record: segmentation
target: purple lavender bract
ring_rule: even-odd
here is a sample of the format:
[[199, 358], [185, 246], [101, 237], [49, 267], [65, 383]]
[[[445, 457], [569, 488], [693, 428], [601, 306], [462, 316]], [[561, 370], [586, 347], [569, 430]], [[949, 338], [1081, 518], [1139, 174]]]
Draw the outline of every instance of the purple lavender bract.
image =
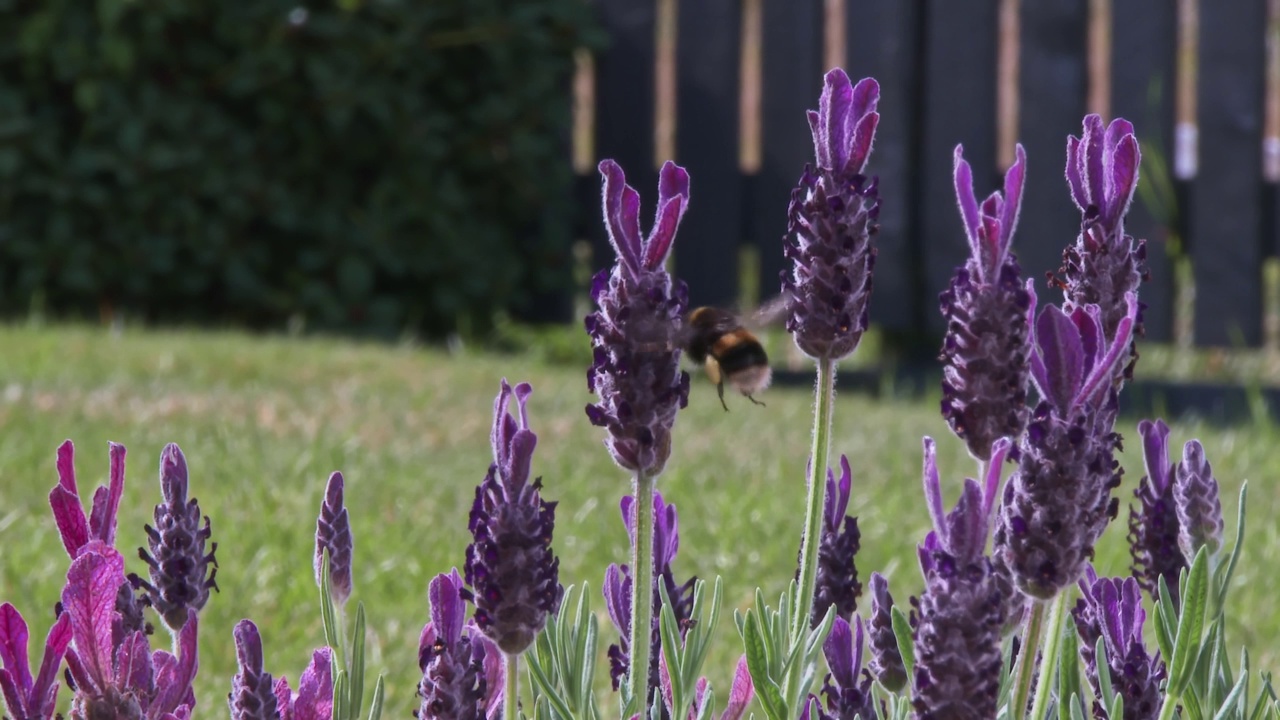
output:
[[790, 303], [786, 324], [798, 347], [812, 358], [838, 359], [854, 352], [867, 326], [875, 251], [870, 238], [877, 230], [878, 204], [877, 181], [863, 175], [872, 145], [879, 117], [875, 110], [879, 97], [879, 85], [869, 77], [853, 86], [843, 70], [836, 68], [826, 74], [819, 110], [807, 113], [816, 151], [816, 167], [808, 165], [791, 197], [784, 251], [793, 268], [782, 272], [782, 291]]
[[151, 604], [171, 630], [176, 632], [182, 628], [188, 617], [203, 608], [208, 599], [210, 589], [216, 590], [216, 542], [206, 554], [204, 545], [211, 535], [209, 517], [202, 517], [196, 498], [188, 499], [188, 473], [185, 457], [177, 444], [169, 443], [162, 452], [160, 463], [160, 484], [165, 502], [155, 507], [154, 516], [156, 527], [145, 526], [151, 552], [139, 549], [139, 555], [150, 567], [150, 583], [134, 576], [129, 579], [146, 590]]
[[823, 651], [830, 671], [824, 679], [822, 692], [825, 708], [819, 707], [815, 716], [809, 713], [806, 705], [806, 715], [814, 720], [851, 720], [856, 716], [869, 720], [877, 717], [874, 699], [871, 693], [872, 677], [862, 666], [865, 631], [861, 617], [856, 617], [853, 626], [842, 617], [837, 617], [823, 646]]
[[618, 259], [611, 271], [601, 271], [592, 280], [591, 296], [599, 309], [586, 317], [584, 324], [593, 344], [594, 359], [588, 374], [588, 389], [597, 394], [601, 402], [585, 407], [592, 424], [606, 428], [610, 436], [604, 441], [614, 460], [624, 469], [656, 476], [664, 467], [671, 451], [671, 432], [678, 409], [687, 406], [689, 375], [680, 369], [680, 350], [673, 341], [681, 326], [687, 293], [683, 284], [674, 284], [664, 265], [689, 199], [689, 176], [685, 170], [668, 161], [660, 171], [657, 217], [648, 238], [642, 238], [639, 223], [640, 198], [638, 192], [626, 184], [623, 170], [612, 160], [603, 160], [598, 167], [604, 177], [603, 204], [605, 224]]
[[979, 205], [974, 194], [971, 170], [958, 144], [954, 154], [954, 177], [955, 189], [970, 248], [970, 257], [956, 272], [948, 289], [939, 296], [941, 311], [947, 324], [941, 356], [944, 365], [942, 413], [956, 435], [965, 441], [973, 458], [989, 460], [992, 444], [1001, 437], [1018, 437], [1025, 427], [1029, 413], [1026, 404], [1030, 346], [1027, 314], [1032, 298], [1022, 282], [1019, 265], [1010, 247], [1020, 208], [1026, 161], [1022, 145], [1016, 147], [1016, 160], [1006, 173], [1003, 195], [997, 190]]
[[990, 513], [999, 483], [1000, 466], [1010, 446], [1007, 440], [999, 441], [993, 451], [993, 460], [983, 487], [969, 478], [954, 511], [944, 512], [933, 440], [924, 438], [924, 479], [925, 495], [935, 527], [917, 550], [926, 585], [918, 604], [919, 618], [913, 635], [917, 660], [911, 703], [920, 718], [995, 718], [1002, 662], [1000, 636], [1005, 606], [989, 558], [984, 554], [990, 526]]
[[33, 677], [30, 670], [28, 654], [28, 629], [24, 619], [14, 606], [6, 602], [0, 605], [0, 694], [10, 715], [20, 720], [50, 720], [54, 718], [59, 687], [57, 673], [72, 637], [69, 615], [63, 613], [58, 616], [48, 632], [41, 663], [37, 674]]
[[339, 472], [333, 472], [328, 480], [318, 519], [315, 538], [314, 569], [317, 585], [321, 585], [321, 574], [325, 551], [328, 551], [330, 591], [333, 602], [340, 606], [346, 602], [352, 592], [352, 561], [353, 541], [348, 512], [344, 505], [344, 476]]
[[1170, 430], [1162, 420], [1143, 420], [1138, 425], [1138, 431], [1143, 441], [1143, 450], [1146, 472], [1134, 494], [1140, 503], [1138, 507], [1130, 506], [1128, 538], [1132, 560], [1132, 573], [1139, 586], [1154, 598], [1158, 592], [1160, 578], [1164, 577], [1174, 605], [1178, 605], [1178, 579], [1180, 572], [1189, 565], [1179, 548], [1178, 541], [1180, 527], [1174, 493], [1175, 466], [1168, 458], [1168, 438]]
[[[529, 482], [531, 463], [537, 437], [529, 428], [526, 402], [533, 389], [525, 382], [513, 388], [504, 379], [494, 405], [494, 422], [491, 436], [494, 460], [484, 481], [478, 486], [468, 525], [475, 541], [466, 550], [465, 577], [470, 589], [463, 591], [463, 597], [476, 603], [475, 620], [482, 633], [492, 639], [504, 653], [518, 654], [527, 649], [544, 626], [547, 614], [557, 612], [563, 591], [558, 580], [559, 562], [551, 548], [556, 503], [543, 501], [540, 495], [541, 478]], [[507, 411], [513, 394], [518, 404], [519, 423]]]
[[[1139, 586], [1133, 578], [1099, 578], [1091, 567], [1078, 583], [1083, 595], [1071, 612], [1080, 638], [1079, 652], [1095, 697], [1101, 697], [1096, 652], [1097, 641], [1103, 638], [1107, 663], [1113, 688], [1123, 698], [1124, 720], [1146, 720], [1156, 718], [1160, 710], [1161, 699], [1160, 684], [1166, 673], [1165, 663], [1157, 655], [1149, 656], [1143, 644], [1143, 626], [1146, 614], [1142, 606]], [[1095, 700], [1093, 716], [1099, 718], [1108, 718], [1104, 707]]]

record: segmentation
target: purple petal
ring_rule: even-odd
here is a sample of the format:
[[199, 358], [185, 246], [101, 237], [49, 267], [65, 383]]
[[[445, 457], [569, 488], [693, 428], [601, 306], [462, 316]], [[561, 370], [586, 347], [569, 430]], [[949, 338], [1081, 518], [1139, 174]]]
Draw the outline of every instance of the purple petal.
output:
[[87, 544], [89, 536], [89, 527], [78, 496], [73, 489], [69, 489], [61, 483], [50, 490], [49, 501], [64, 547], [71, 558], [75, 559], [79, 550]]
[[292, 692], [285, 676], [281, 676], [276, 682], [272, 688], [277, 700], [277, 706], [282, 720], [293, 720], [293, 714], [292, 709], [293, 705]]
[[[1111, 170], [1109, 178], [1111, 189], [1108, 205], [1107, 219], [1112, 225], [1120, 220], [1127, 212], [1135, 192], [1138, 179], [1140, 163], [1140, 151], [1136, 137], [1130, 134], [1120, 139], [1111, 156]], [[1112, 127], [1117, 123], [1113, 120]]]
[[936, 454], [935, 443], [931, 437], [925, 436], [923, 440], [923, 450], [924, 454], [923, 467], [923, 482], [925, 498], [934, 527], [940, 530], [945, 527], [945, 511], [943, 504], [939, 475], [936, 463]]
[[658, 200], [659, 206], [665, 205], [676, 198], [683, 198], [687, 206], [690, 194], [690, 176], [686, 169], [669, 160], [663, 164], [659, 174]]
[[[28, 629], [23, 617], [11, 603], [0, 604], [0, 666], [7, 670], [18, 687], [22, 688], [24, 694], [30, 691], [32, 684], [27, 651], [29, 638]], [[21, 713], [20, 708], [13, 711]]]
[[[114, 545], [118, 511], [124, 489], [126, 448], [118, 443], [109, 443], [109, 488], [102, 505], [98, 503], [103, 496], [99, 493], [95, 493], [93, 510], [91, 516], [91, 530], [93, 535], [108, 545]], [[92, 520], [97, 520], [96, 525]]]
[[724, 713], [720, 716], [720, 720], [740, 720], [750, 705], [754, 695], [754, 688], [747, 663], [746, 656], [742, 655], [739, 659], [730, 690], [727, 706]]
[[1048, 394], [1045, 399], [1049, 401], [1062, 413], [1073, 407], [1073, 401], [1081, 384], [1084, 365], [1083, 350], [1077, 326], [1056, 305], [1047, 305], [1041, 313], [1036, 324], [1036, 342], [1038, 353], [1043, 361], [1046, 386], [1040, 389]]
[[855, 118], [861, 118], [876, 111], [880, 94], [880, 87], [877, 80], [871, 77], [867, 77], [860, 80], [854, 87], [852, 109], [851, 115]]
[[620, 508], [623, 521], [626, 528], [632, 545], [635, 545], [635, 513], [634, 509], [635, 497], [626, 494], [620, 501]]
[[832, 170], [837, 170], [843, 168], [848, 159], [846, 144], [848, 129], [846, 121], [853, 99], [852, 85], [846, 73], [841, 68], [835, 68], [827, 73], [824, 78], [824, 90], [820, 96], [819, 107], [819, 134], [814, 138], [817, 163], [819, 167]]
[[459, 641], [465, 616], [465, 605], [459, 593], [463, 583], [455, 567], [450, 574], [438, 574], [429, 584], [430, 613], [433, 627], [438, 636], [444, 639], [447, 646], [451, 647]]
[[942, 539], [946, 549], [959, 559], [968, 560], [980, 556], [985, 548], [987, 533], [986, 515], [983, 514], [983, 500], [982, 491], [976, 481], [966, 478], [961, 495], [954, 510], [947, 515], [947, 520], [943, 529], [945, 533]]
[[706, 705], [709, 698], [707, 692], [709, 684], [705, 676], [699, 678], [695, 684], [695, 693], [693, 702], [689, 710], [688, 716], [691, 720], [695, 719], [702, 713], [706, 712]]
[[841, 617], [837, 616], [834, 621], [829, 634], [823, 645], [823, 650], [831, 673], [837, 684], [842, 687], [854, 687], [856, 683], [856, 673], [857, 669], [854, 658], [854, 638], [852, 630], [848, 622]]
[[648, 270], [655, 270], [661, 267], [666, 260], [674, 241], [679, 224], [687, 207], [688, 200], [687, 196], [677, 196], [659, 206], [651, 234], [645, 246], [642, 266]]
[[5, 669], [0, 669], [0, 694], [7, 709], [19, 717], [27, 717], [35, 715], [29, 709], [26, 702], [25, 689], [20, 690], [9, 671]]
[[878, 126], [879, 114], [873, 112], [863, 116], [857, 121], [848, 153], [848, 159], [842, 170], [847, 174], [861, 173], [864, 171], [873, 147], [876, 130]]
[[1015, 147], [1015, 161], [1006, 172], [1004, 186], [1004, 199], [1000, 221], [1000, 234], [996, 259], [993, 264], [996, 271], [1002, 265], [1011, 245], [1011, 238], [1016, 228], [1020, 212], [1021, 199], [1025, 180], [1026, 162], [1025, 149], [1018, 143]]
[[1102, 325], [1100, 308], [1095, 304], [1089, 304], [1082, 307], [1077, 307], [1073, 309], [1069, 316], [1079, 332], [1084, 361], [1085, 375], [1099, 362], [1103, 354], [1105, 340]]
[[623, 636], [627, 636], [630, 628], [630, 615], [631, 595], [629, 591], [630, 579], [626, 577], [618, 564], [610, 564], [606, 570], [602, 592], [606, 603], [606, 609], [615, 626]]
[[513, 391], [507, 380], [503, 378], [500, 384], [500, 390], [494, 402], [494, 413], [491, 434], [491, 446], [495, 463], [500, 467], [505, 466], [511, 439], [518, 427], [507, 411]]
[[829, 524], [838, 530], [841, 520], [846, 516], [851, 494], [851, 469], [847, 458], [843, 453], [840, 458], [841, 470], [841, 476], [836, 484], [834, 496], [834, 507], [829, 517]]
[[640, 268], [641, 236], [638, 217], [639, 209], [639, 196], [634, 190], [625, 184], [625, 175], [621, 167], [611, 159], [600, 161], [599, 170], [604, 177], [603, 190], [603, 208], [604, 218], [609, 238], [623, 265], [634, 273]]
[[1171, 430], [1160, 418], [1155, 421], [1143, 420], [1138, 423], [1138, 431], [1142, 438], [1144, 463], [1147, 475], [1157, 496], [1163, 494], [1170, 484], [1170, 474], [1171, 466], [1168, 453], [1168, 438]]
[[1136, 293], [1126, 291], [1127, 314], [1118, 324], [1113, 338], [1106, 354], [1092, 370], [1080, 388], [1077, 399], [1077, 403], [1087, 403], [1095, 400], [1094, 395], [1110, 385], [1116, 367], [1123, 359], [1128, 351], [1138, 310], [1138, 303]]
[[1081, 212], [1085, 211], [1089, 204], [1082, 174], [1081, 142], [1079, 138], [1068, 136], [1066, 153], [1067, 157], [1065, 175], [1073, 201]]
[[1090, 203], [1101, 208], [1105, 202], [1105, 182], [1104, 133], [1101, 118], [1096, 114], [1091, 114], [1086, 116], [1083, 122], [1084, 128], [1081, 141], [1084, 149], [1085, 173]]
[[114, 607], [120, 585], [125, 582], [123, 558], [117, 553], [104, 556], [96, 552], [87, 552], [72, 562], [67, 575], [67, 583], [62, 595], [63, 608], [69, 616], [77, 653], [84, 663], [88, 675], [103, 688], [112, 676], [113, 649], [112, 642], [112, 622], [116, 613]]
[[314, 650], [312, 662], [303, 673], [299, 680], [298, 696], [293, 705], [293, 720], [331, 720], [332, 714], [333, 693], [331, 673], [331, 650], [327, 646]]
[[1048, 383], [1047, 370], [1042, 356], [1038, 349], [1038, 341], [1035, 336], [1037, 303], [1038, 299], [1034, 287], [1034, 278], [1028, 278], [1024, 286], [1029, 298], [1026, 320], [1030, 329], [1032, 349], [1028, 356], [1029, 373], [1032, 381], [1041, 397], [1048, 397]]
[[[163, 711], [177, 711], [191, 694], [193, 682], [198, 672], [198, 615], [192, 614], [179, 633], [177, 638], [179, 656], [175, 659], [169, 652], [157, 651], [156, 656], [167, 658], [162, 667], [158, 662], [156, 677], [159, 691], [152, 705]], [[259, 645], [258, 653], [262, 653]]]
[[953, 182], [960, 212], [965, 228], [972, 255], [980, 258], [979, 237], [979, 211], [973, 184], [971, 165], [963, 159], [963, 146], [959, 144], [955, 148], [953, 154]]
[[983, 516], [989, 519], [994, 508], [996, 499], [999, 495], [999, 490], [1002, 472], [1002, 466], [1006, 457], [1012, 446], [1012, 440], [1004, 436], [992, 444], [990, 460], [987, 464], [982, 503]]
[[133, 692], [139, 696], [149, 697], [155, 688], [151, 652], [145, 633], [136, 631], [126, 636], [116, 653], [115, 683], [116, 687]]
[[487, 718], [494, 718], [500, 716], [503, 706], [505, 691], [505, 668], [503, 655], [497, 644], [481, 633], [474, 623], [468, 623], [468, 632], [474, 647], [479, 647], [479, 651], [484, 653], [482, 662], [488, 695], [485, 704]]

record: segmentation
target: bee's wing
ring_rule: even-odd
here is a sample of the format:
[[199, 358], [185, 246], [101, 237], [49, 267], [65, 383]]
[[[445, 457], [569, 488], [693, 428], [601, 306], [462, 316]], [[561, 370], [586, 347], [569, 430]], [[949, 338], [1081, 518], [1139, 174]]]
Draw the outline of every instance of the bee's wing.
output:
[[785, 292], [768, 300], [752, 313], [747, 319], [752, 327], [761, 328], [782, 323], [788, 314], [791, 304], [791, 295]]

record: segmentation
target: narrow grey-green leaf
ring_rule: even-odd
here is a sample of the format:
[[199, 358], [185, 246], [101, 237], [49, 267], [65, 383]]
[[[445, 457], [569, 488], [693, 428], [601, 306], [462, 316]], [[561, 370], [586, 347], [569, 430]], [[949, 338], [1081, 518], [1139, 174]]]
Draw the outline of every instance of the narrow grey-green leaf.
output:
[[786, 716], [786, 707], [776, 682], [769, 674], [769, 655], [758, 617], [758, 611], [750, 610], [746, 613], [743, 636], [744, 650], [757, 697], [769, 720], [789, 720]]
[[1188, 685], [1201, 642], [1204, 618], [1207, 602], [1208, 548], [1202, 547], [1195, 557], [1188, 575], [1185, 592], [1180, 596], [1182, 605], [1177, 632], [1174, 642], [1174, 650], [1169, 663], [1169, 682], [1167, 692], [1175, 697], [1182, 696]]
[[384, 678], [380, 673], [376, 682], [371, 700], [371, 705], [368, 720], [380, 720], [384, 701]]
[[[1095, 646], [1096, 669], [1101, 696], [1099, 700], [1104, 709], [1112, 706], [1117, 696], [1112, 683], [1109, 665], [1106, 661], [1106, 649], [1105, 638], [1099, 637]], [[1109, 717], [1119, 717], [1114, 714]]]
[[902, 659], [907, 677], [910, 685], [914, 687], [914, 671], [915, 659], [912, 632], [908, 618], [896, 604], [891, 610], [891, 623], [899, 653]]
[[366, 634], [366, 617], [363, 602], [358, 602], [357, 606], [354, 630], [351, 643], [351, 673], [350, 680], [349, 717], [355, 719], [360, 717], [363, 699], [365, 664]]
[[[1058, 697], [1060, 701], [1058, 707], [1058, 715], [1061, 720], [1068, 720], [1073, 710], [1072, 704], [1083, 692], [1081, 684], [1080, 663], [1078, 652], [1078, 639], [1074, 625], [1069, 623], [1069, 627], [1062, 633], [1058, 667]], [[1070, 700], [1066, 702], [1062, 702], [1063, 697]]]

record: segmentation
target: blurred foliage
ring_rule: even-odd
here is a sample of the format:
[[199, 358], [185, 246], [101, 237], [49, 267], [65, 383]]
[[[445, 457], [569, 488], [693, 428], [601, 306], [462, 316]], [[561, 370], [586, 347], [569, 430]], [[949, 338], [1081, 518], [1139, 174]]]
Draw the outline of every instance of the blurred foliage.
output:
[[338, 0], [337, 4], [274, 0], [242, 3], [178, 0], [0, 0], [0, 313], [12, 316], [35, 304], [56, 315], [113, 317], [119, 313], [161, 322], [229, 322], [263, 328], [302, 318], [308, 327], [388, 334], [483, 329], [498, 309], [520, 308], [570, 285], [570, 168], [567, 160], [572, 50], [599, 41], [583, 0]]

